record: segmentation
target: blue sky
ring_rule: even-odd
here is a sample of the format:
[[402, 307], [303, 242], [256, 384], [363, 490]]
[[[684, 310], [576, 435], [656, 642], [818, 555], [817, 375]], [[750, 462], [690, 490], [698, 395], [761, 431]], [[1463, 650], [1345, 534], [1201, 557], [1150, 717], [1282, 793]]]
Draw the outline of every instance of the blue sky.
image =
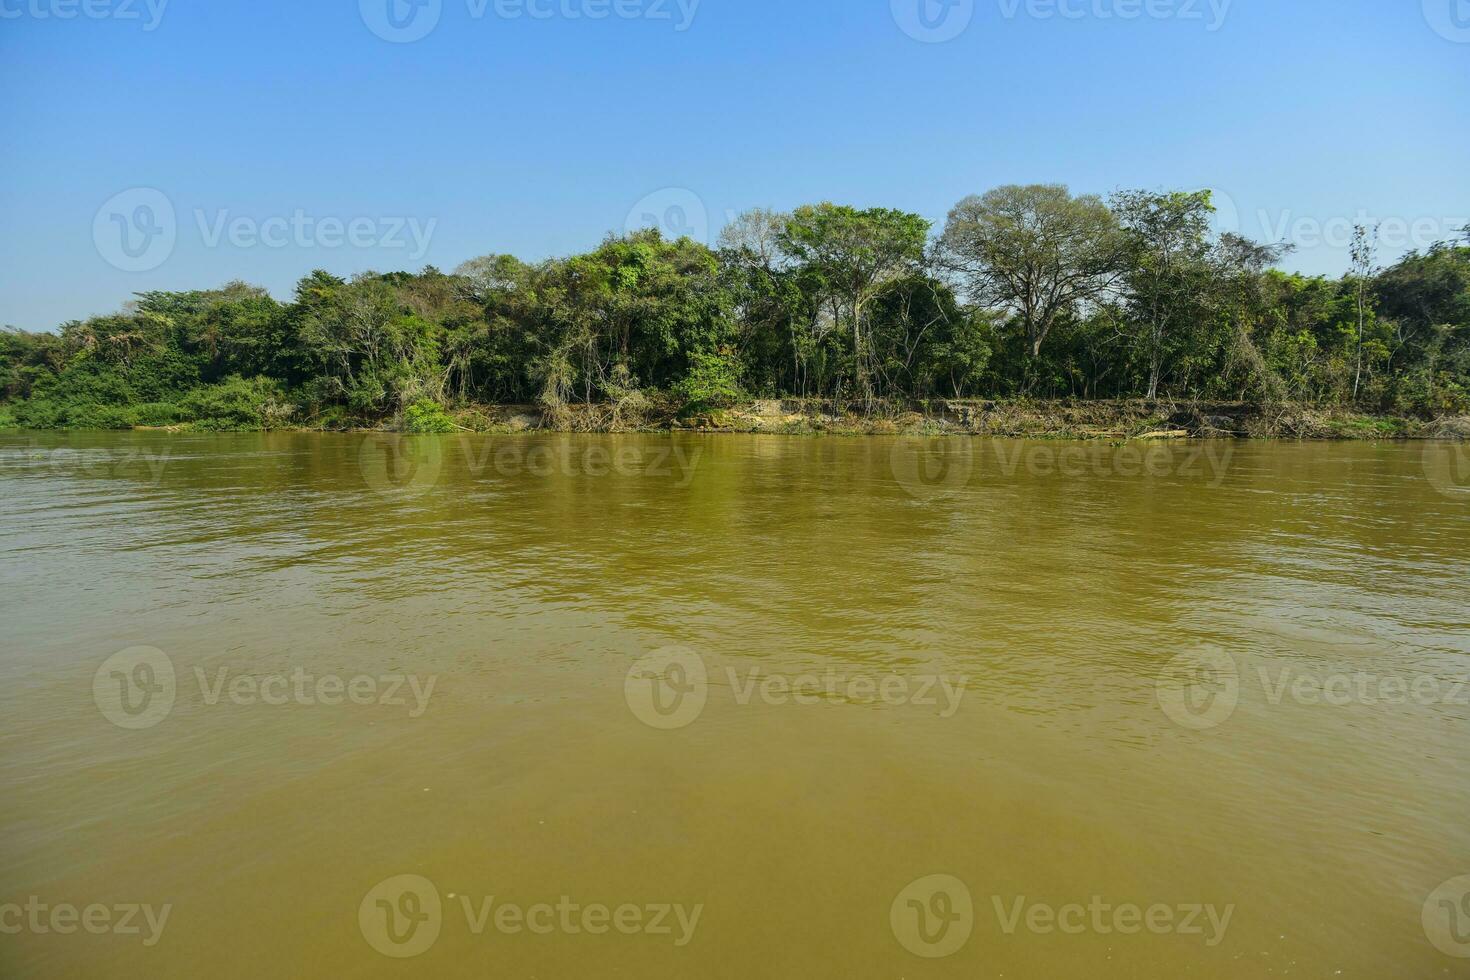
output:
[[712, 241], [727, 214], [755, 206], [783, 208], [820, 200], [911, 209], [939, 222], [958, 199], [1002, 183], [1053, 181], [1098, 194], [1125, 187], [1215, 188], [1244, 234], [1299, 242], [1287, 266], [1336, 276], [1346, 267], [1345, 230], [1360, 215], [1385, 222], [1385, 259], [1470, 218], [1470, 0], [659, 0], [414, 0], [345, 0], [134, 0], [0, 0], [0, 81], [5, 91], [0, 159], [0, 322], [32, 330], [119, 308], [136, 290], [210, 287], [239, 277], [286, 297], [304, 272], [453, 266], [487, 251], [537, 258], [579, 251], [648, 214]]

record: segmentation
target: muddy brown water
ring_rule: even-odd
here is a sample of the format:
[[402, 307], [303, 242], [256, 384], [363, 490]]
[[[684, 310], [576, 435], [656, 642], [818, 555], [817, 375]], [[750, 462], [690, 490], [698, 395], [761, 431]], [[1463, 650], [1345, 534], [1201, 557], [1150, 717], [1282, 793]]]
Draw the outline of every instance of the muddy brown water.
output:
[[1139, 445], [717, 435], [434, 437], [2, 433], [0, 444], [0, 973], [6, 976], [1029, 977], [1470, 977], [1470, 856], [1470, 472], [1462, 447], [1431, 444], [1182, 443]]

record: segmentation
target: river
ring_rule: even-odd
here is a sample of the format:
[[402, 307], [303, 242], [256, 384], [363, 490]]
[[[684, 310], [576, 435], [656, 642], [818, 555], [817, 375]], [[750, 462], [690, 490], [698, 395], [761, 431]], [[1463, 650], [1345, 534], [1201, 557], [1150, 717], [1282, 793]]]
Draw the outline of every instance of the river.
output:
[[1073, 443], [729, 435], [445, 436], [7, 432], [0, 444], [0, 975], [133, 977], [260, 976], [774, 977], [1405, 978], [1470, 976], [1470, 902], [1470, 506], [1465, 448], [1443, 444]]

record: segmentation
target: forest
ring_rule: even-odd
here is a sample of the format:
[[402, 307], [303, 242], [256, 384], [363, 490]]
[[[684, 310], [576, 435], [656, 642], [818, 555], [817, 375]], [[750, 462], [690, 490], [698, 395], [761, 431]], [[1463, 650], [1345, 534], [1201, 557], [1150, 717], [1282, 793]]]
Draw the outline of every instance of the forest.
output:
[[364, 273], [347, 280], [318, 270], [301, 279], [287, 302], [243, 281], [196, 292], [141, 292], [118, 313], [65, 323], [54, 332], [0, 331], [0, 428], [107, 428], [159, 426], [217, 429], [389, 427], [405, 431], [448, 431], [475, 405], [534, 405], [551, 421], [578, 406], [603, 405], [617, 418], [638, 419], [658, 406], [674, 414], [713, 410], [758, 398], [828, 399], [863, 411], [964, 399], [1205, 400], [1336, 406], [1425, 418], [1470, 410], [1470, 233], [1380, 267], [1373, 228], [1355, 230], [1351, 266], [1338, 280], [1281, 271], [1289, 247], [1213, 232], [1210, 192], [1122, 191], [1105, 199], [1054, 185], [1004, 186], [957, 203], [942, 227], [905, 211], [818, 203], [785, 213], [751, 210], [728, 224], [715, 247], [646, 230], [609, 237], [590, 253], [533, 262], [492, 253], [452, 271]]

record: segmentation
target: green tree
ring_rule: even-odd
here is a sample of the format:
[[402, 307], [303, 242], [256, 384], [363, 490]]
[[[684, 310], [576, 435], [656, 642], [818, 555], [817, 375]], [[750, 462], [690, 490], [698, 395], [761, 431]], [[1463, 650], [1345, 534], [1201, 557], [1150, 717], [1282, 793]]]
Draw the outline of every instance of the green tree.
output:
[[838, 329], [850, 336], [854, 369], [858, 386], [866, 394], [869, 388], [870, 352], [867, 342], [866, 307], [885, 283], [919, 270], [930, 223], [918, 215], [890, 209], [859, 209], [825, 203], [800, 207], [790, 215], [779, 237], [779, 247], [792, 261], [804, 267], [809, 285], [818, 290]]
[[973, 301], [1010, 311], [1022, 325], [1032, 359], [1039, 358], [1043, 345], [1059, 317], [1101, 296], [1117, 277], [1122, 242], [1113, 214], [1098, 196], [1086, 195], [1072, 196], [1065, 185], [1008, 185], [962, 200], [950, 213], [940, 244], [940, 258], [945, 267], [958, 275]]
[[1209, 235], [1213, 209], [1210, 191], [1157, 193], [1146, 191], [1126, 191], [1115, 195], [1110, 204], [1122, 228], [1125, 245], [1122, 282], [1128, 300], [1134, 335], [1148, 368], [1146, 398], [1156, 399], [1166, 360], [1179, 343], [1180, 333], [1212, 313], [1210, 287], [1216, 278]]

